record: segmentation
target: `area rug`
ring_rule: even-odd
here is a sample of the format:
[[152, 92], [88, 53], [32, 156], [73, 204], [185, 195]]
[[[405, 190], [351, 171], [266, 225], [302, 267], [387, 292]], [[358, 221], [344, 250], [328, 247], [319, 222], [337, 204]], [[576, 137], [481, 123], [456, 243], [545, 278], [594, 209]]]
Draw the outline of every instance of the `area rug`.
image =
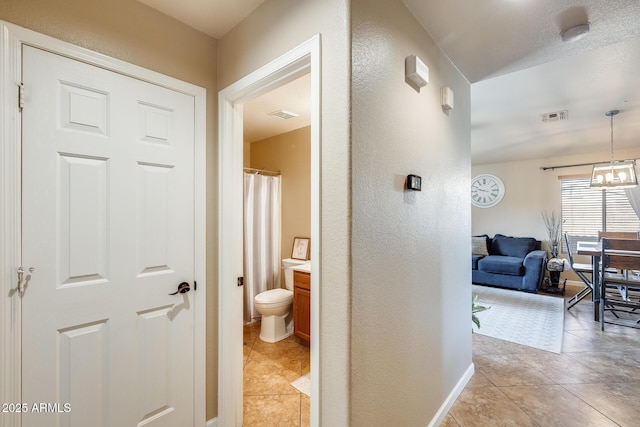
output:
[[310, 373], [307, 373], [294, 381], [290, 383], [293, 387], [297, 389], [302, 393], [307, 394], [305, 395], [310, 396], [311, 382], [310, 377]]
[[477, 305], [492, 307], [490, 309], [476, 314], [482, 326], [478, 329], [473, 323], [474, 332], [487, 336], [520, 344], [560, 354], [562, 345], [564, 318], [564, 298], [541, 295], [512, 290], [473, 285], [473, 294], [478, 296]]

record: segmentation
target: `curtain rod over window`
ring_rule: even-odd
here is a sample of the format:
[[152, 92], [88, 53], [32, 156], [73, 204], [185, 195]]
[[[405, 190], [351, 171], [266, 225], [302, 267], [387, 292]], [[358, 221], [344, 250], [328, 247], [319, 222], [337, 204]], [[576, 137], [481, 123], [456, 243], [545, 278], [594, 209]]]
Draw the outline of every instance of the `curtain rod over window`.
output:
[[[593, 162], [574, 164], [563, 165], [553, 166], [541, 166], [540, 169], [544, 171], [565, 168], [577, 167], [582, 166], [592, 166], [596, 164], [608, 163], [610, 161], [606, 160], [608, 161]], [[614, 162], [618, 162], [620, 160], [614, 160]]]
[[267, 175], [276, 176], [280, 176], [282, 172], [278, 171], [271, 171], [262, 169], [248, 168], [244, 168], [244, 172], [251, 173]]

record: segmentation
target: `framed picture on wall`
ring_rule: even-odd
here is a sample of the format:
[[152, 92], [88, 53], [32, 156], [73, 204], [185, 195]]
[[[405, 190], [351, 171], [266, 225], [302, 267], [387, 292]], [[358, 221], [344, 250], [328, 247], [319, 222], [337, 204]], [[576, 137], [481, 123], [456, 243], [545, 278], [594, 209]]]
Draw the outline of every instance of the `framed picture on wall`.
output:
[[293, 247], [292, 252], [291, 258], [301, 260], [308, 260], [310, 252], [310, 238], [294, 237]]

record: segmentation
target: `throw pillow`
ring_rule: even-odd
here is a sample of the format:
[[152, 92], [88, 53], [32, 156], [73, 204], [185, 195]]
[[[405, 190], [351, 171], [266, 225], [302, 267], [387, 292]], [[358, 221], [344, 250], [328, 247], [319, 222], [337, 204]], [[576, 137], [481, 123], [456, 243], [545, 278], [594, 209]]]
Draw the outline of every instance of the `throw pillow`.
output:
[[486, 237], [482, 236], [477, 236], [479, 237], [474, 236], [473, 238], [472, 236], [472, 255], [479, 255], [486, 256], [490, 254], [488, 254]]
[[492, 253], [507, 256], [523, 258], [530, 252], [536, 249], [536, 239], [523, 237], [513, 237], [496, 234], [492, 241]]

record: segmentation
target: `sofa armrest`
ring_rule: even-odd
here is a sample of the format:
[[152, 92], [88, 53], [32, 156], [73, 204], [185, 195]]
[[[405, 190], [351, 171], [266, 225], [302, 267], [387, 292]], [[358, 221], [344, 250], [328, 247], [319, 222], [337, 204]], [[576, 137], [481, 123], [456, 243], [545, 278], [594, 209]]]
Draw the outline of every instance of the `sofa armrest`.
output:
[[536, 251], [529, 252], [524, 259], [525, 276], [523, 281], [523, 285], [525, 289], [531, 292], [536, 292], [542, 282], [544, 275], [544, 271], [547, 259], [547, 252], [543, 250], [534, 250]]

